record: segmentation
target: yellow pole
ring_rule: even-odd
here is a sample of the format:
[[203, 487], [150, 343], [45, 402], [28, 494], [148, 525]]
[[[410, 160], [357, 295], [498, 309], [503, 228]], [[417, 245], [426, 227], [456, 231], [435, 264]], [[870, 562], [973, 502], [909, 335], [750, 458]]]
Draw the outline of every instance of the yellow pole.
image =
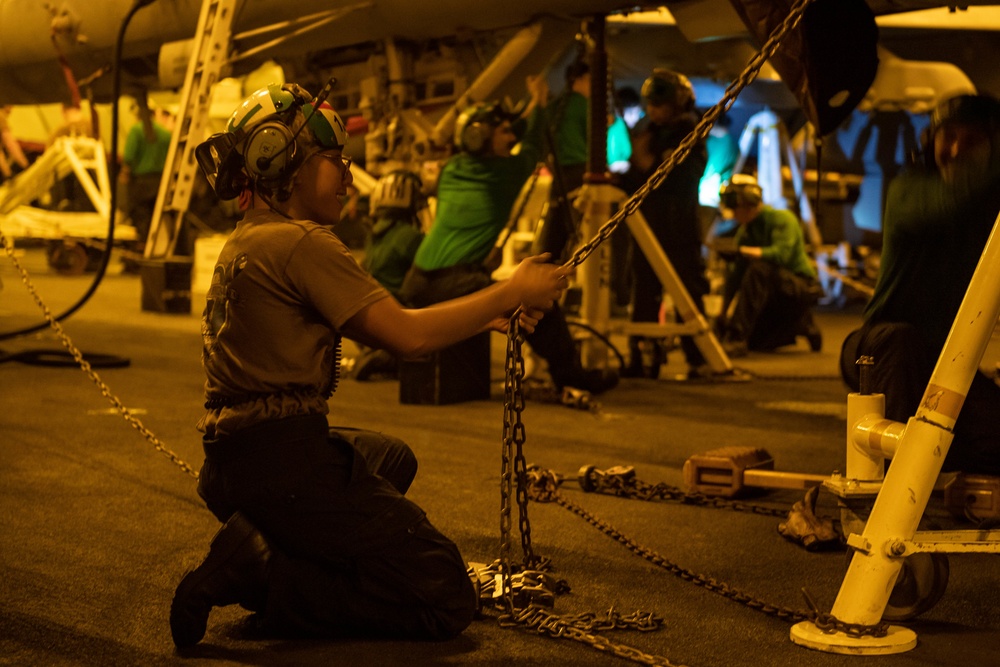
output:
[[[916, 413], [908, 422], [862, 535], [849, 541], [855, 551], [831, 613], [836, 618], [846, 623], [872, 625], [880, 622], [902, 563], [901, 554], [893, 553], [891, 546], [894, 542], [913, 538], [952, 440], [954, 426], [1000, 312], [1000, 241], [998, 237], [999, 215]], [[886, 638], [852, 637], [842, 632], [823, 633], [810, 620], [794, 625], [790, 634], [793, 642], [827, 652], [862, 654], [900, 653], [916, 646], [916, 634], [905, 628], [892, 625]]]

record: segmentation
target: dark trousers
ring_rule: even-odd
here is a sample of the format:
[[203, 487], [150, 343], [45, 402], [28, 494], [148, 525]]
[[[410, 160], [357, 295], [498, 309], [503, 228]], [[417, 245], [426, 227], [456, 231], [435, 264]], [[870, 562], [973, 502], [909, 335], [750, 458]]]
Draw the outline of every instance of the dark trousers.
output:
[[[487, 270], [478, 265], [458, 265], [427, 272], [412, 266], [405, 279], [401, 291], [401, 298], [414, 307], [421, 308], [472, 293], [490, 285], [492, 280]], [[533, 332], [524, 336], [534, 351], [547, 362], [550, 375], [557, 386], [579, 386], [582, 370], [576, 347], [561, 307], [556, 303], [541, 319]]]
[[[859, 391], [859, 374], [856, 362], [860, 356], [871, 356], [874, 362], [869, 375], [869, 393], [885, 393], [886, 418], [905, 423], [915, 414], [933, 371], [940, 349], [931, 349], [915, 326], [905, 323], [867, 324], [847, 336], [842, 347], [840, 363], [843, 379], [855, 391]], [[943, 466], [943, 470], [1000, 475], [1000, 422], [996, 419], [1000, 411], [1000, 389], [993, 380], [976, 372], [955, 426], [953, 440]]]
[[[654, 322], [658, 321], [662, 298], [663, 288], [654, 270], [637, 244], [633, 241], [631, 264], [633, 273], [631, 322]], [[685, 248], [676, 243], [672, 248], [669, 239], [659, 238], [661, 245], [684, 287], [691, 297], [697, 310], [701, 311], [703, 307], [702, 300], [709, 291], [709, 285], [705, 273], [705, 266], [700, 254], [700, 246]], [[686, 361], [692, 368], [705, 364], [705, 359], [691, 337], [684, 336], [681, 343]]]
[[535, 255], [547, 252], [552, 253], [553, 261], [562, 263], [568, 259], [570, 254], [570, 242], [576, 240], [579, 230], [581, 214], [573, 206], [569, 196], [571, 192], [581, 187], [586, 170], [586, 165], [556, 165], [558, 172], [553, 174], [549, 211], [542, 225], [537, 231], [532, 247], [532, 254]]
[[148, 236], [159, 190], [162, 174], [157, 173], [153, 174], [131, 175], [126, 192], [127, 199], [123, 204], [122, 208], [135, 228], [138, 240], [145, 242]]
[[728, 323], [728, 334], [731, 339], [745, 341], [750, 349], [769, 350], [795, 342], [796, 335], [805, 335], [811, 320], [811, 308], [822, 294], [822, 290], [817, 280], [803, 277], [766, 260], [754, 260], [749, 262], [738, 290], [736, 306]]
[[224, 523], [236, 510], [242, 512], [268, 540], [272, 548], [266, 608], [260, 612], [265, 628], [283, 634], [328, 637], [384, 637], [418, 639], [447, 639], [460, 633], [471, 621], [478, 601], [457, 547], [430, 524], [421, 508], [403, 496], [416, 474], [417, 462], [409, 447], [400, 440], [374, 432], [327, 426], [324, 416], [308, 416], [265, 422], [225, 439], [203, 441], [206, 457], [197, 489], [211, 511]]

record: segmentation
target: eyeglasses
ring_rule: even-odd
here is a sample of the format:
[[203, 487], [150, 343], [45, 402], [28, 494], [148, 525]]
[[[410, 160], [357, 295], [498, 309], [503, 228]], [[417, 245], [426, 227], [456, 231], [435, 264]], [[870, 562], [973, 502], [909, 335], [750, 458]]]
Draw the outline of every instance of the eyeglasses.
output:
[[314, 154], [336, 163], [338, 163], [343, 167], [345, 172], [350, 170], [353, 160], [350, 156], [329, 154], [320, 152]]

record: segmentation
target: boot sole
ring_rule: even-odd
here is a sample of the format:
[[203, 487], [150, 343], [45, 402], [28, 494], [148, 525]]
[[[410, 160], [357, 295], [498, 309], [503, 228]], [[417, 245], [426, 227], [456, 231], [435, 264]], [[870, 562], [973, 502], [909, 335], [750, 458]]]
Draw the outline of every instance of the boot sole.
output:
[[238, 520], [233, 524], [233, 518], [221, 528], [213, 540], [205, 560], [196, 568], [188, 572], [179, 583], [172, 601], [170, 613], [170, 624], [173, 641], [178, 648], [185, 648], [197, 644], [204, 637], [207, 627], [207, 621], [212, 605], [208, 603], [201, 605], [189, 599], [210, 576], [233, 557], [253, 535], [245, 518], [240, 515], [233, 515]]

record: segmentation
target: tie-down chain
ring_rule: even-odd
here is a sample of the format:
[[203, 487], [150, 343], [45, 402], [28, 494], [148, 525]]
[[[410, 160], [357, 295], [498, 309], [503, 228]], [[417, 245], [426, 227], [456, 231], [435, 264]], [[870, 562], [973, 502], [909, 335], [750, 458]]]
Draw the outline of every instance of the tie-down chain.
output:
[[[524, 366], [518, 320], [519, 312], [510, 319], [505, 370], [505, 392], [501, 481], [501, 541], [500, 576], [503, 601], [508, 611], [506, 622], [531, 626], [540, 612], [551, 613], [533, 604], [518, 610], [513, 599], [512, 570], [510, 555], [510, 501], [516, 479], [516, 496], [520, 514], [521, 538], [525, 567], [530, 568], [538, 559], [532, 551], [526, 503], [527, 470], [523, 453], [525, 431], [521, 416], [524, 408]], [[737, 79], [728, 87], [721, 100], [707, 111], [692, 131], [643, 186], [639, 188], [599, 230], [595, 237], [580, 247], [565, 266], [572, 268], [580, 264], [611, 235], [620, 223], [637, 210], [649, 192], [659, 186], [673, 168], [687, 157], [696, 142], [704, 140], [719, 116], [729, 109], [740, 92], [755, 79], [764, 63], [772, 56], [786, 34], [797, 26], [811, 0], [800, 0]], [[651, 562], [697, 584], [771, 615], [796, 622], [809, 619], [826, 632], [840, 631], [853, 636], [884, 636], [888, 629], [884, 623], [873, 626], [846, 623], [818, 611], [804, 590], [811, 611], [799, 611], [768, 604], [716, 580], [680, 567], [653, 551], [645, 548], [561, 496], [556, 488], [555, 477], [551, 475], [542, 496], [555, 501], [582, 517]], [[670, 664], [663, 659], [646, 655], [627, 647], [621, 647], [583, 632], [579, 634], [563, 630], [548, 633], [554, 636], [567, 636], [590, 644], [600, 650], [610, 650], [623, 657], [647, 664]], [[663, 487], [649, 487], [635, 491], [665, 498], [674, 493]], [[562, 627], [557, 621], [545, 627]]]

